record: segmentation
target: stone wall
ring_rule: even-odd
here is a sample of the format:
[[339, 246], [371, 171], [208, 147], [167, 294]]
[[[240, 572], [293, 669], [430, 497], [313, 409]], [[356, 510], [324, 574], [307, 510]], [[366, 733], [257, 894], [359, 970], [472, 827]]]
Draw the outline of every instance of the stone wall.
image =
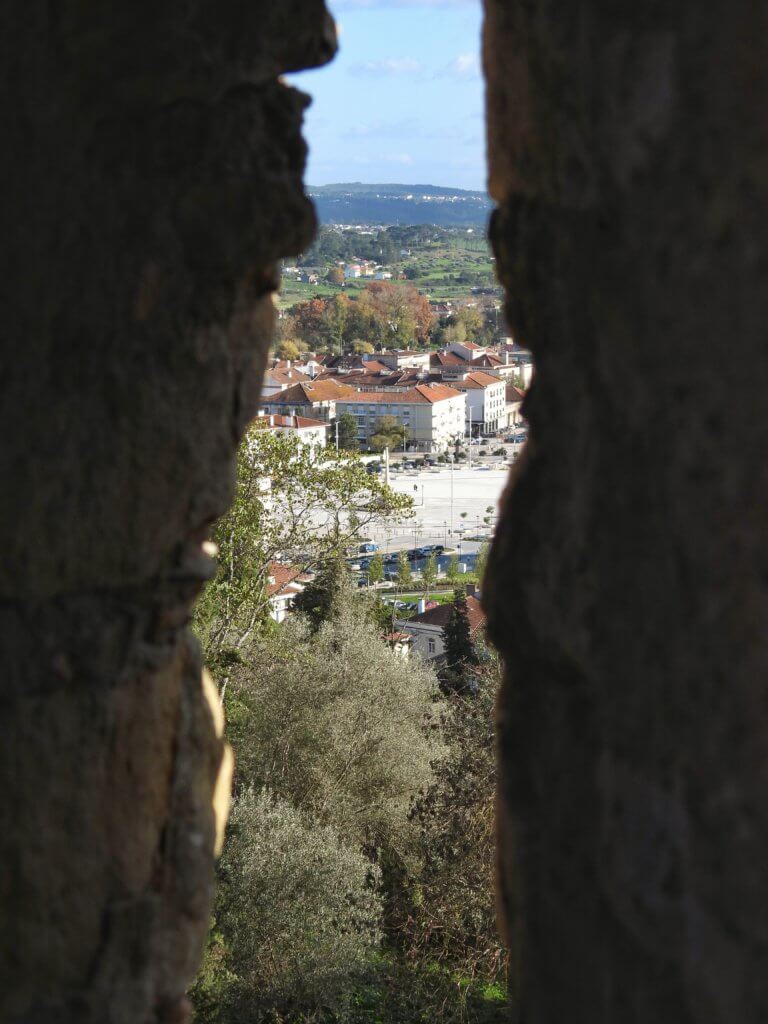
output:
[[514, 958], [520, 1020], [528, 1024], [752, 1024], [768, 1020], [768, 600], [768, 478], [767, 213], [768, 157], [768, 7], [745, 0], [677, 0], [634, 4], [605, 0], [485, 0], [491, 190], [498, 204], [491, 231], [514, 335], [535, 352], [537, 375], [525, 407], [532, 433], [525, 460], [506, 498], [486, 600], [495, 640], [509, 658], [501, 707], [500, 896]]
[[129, 3], [7, 0], [2, 13], [2, 275], [3, 334], [0, 379], [0, 533], [4, 552], [0, 564], [0, 771], [6, 784], [0, 819], [0, 1020], [27, 1024], [179, 1022], [187, 1013], [183, 995], [196, 969], [208, 923], [215, 827], [213, 797], [224, 755], [215, 695], [202, 682], [199, 650], [186, 628], [191, 602], [214, 565], [201, 547], [210, 524], [226, 507], [233, 484], [233, 453], [254, 407], [272, 324], [277, 259], [305, 248], [314, 231], [314, 213], [301, 188], [305, 149], [299, 130], [306, 99], [277, 78], [282, 72], [323, 63], [335, 52], [334, 29], [321, 0], [133, 0]]

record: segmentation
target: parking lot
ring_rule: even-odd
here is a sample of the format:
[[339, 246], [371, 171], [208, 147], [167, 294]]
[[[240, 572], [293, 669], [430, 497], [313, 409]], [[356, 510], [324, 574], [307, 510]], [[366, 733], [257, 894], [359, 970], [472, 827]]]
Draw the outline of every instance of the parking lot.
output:
[[397, 526], [389, 525], [373, 536], [384, 552], [439, 544], [467, 555], [474, 553], [479, 546], [478, 539], [490, 536], [498, 515], [498, 503], [508, 478], [509, 468], [499, 459], [473, 459], [472, 469], [465, 464], [418, 470], [403, 470], [396, 467], [390, 474], [390, 483], [393, 489], [414, 498], [414, 517]]

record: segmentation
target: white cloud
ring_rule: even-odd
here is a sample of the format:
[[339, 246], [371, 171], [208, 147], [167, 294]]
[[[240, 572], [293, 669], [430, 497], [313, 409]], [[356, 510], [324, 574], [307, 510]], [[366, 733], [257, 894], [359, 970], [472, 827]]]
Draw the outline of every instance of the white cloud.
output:
[[415, 74], [423, 70], [423, 64], [414, 58], [406, 57], [394, 57], [355, 63], [349, 67], [350, 74], [377, 76], [391, 76]]
[[468, 79], [474, 79], [480, 77], [480, 64], [478, 52], [467, 52], [457, 56], [441, 69], [437, 74], [438, 78], [447, 76]]

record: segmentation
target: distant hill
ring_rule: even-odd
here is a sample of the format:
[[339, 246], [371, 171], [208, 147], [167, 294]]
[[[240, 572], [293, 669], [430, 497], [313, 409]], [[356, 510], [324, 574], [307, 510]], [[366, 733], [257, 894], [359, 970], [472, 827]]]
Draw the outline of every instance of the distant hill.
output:
[[484, 226], [491, 210], [491, 202], [486, 193], [428, 185], [341, 183], [307, 188], [316, 205], [321, 224], [357, 224], [402, 225], [433, 224], [447, 227], [470, 226]]

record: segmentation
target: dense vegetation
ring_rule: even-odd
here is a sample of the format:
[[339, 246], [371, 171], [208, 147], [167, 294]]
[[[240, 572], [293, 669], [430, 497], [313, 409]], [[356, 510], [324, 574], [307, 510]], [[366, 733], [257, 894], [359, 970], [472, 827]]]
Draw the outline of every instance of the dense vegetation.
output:
[[393, 275], [393, 281], [410, 283], [431, 300], [500, 300], [500, 291], [495, 278], [494, 265], [483, 229], [449, 229], [428, 225], [410, 225], [366, 230], [323, 227], [311, 248], [295, 262], [301, 270], [314, 272], [318, 279], [313, 283], [299, 280], [296, 275], [283, 278], [280, 301], [282, 308], [288, 308], [300, 300], [316, 296], [330, 297], [342, 291], [353, 296], [366, 285], [365, 279], [345, 280], [338, 264], [367, 259], [383, 266]]
[[308, 190], [316, 205], [322, 222], [326, 224], [372, 224], [409, 225], [419, 221], [427, 221], [440, 225], [483, 226], [487, 220], [492, 204], [485, 193], [427, 185], [370, 184], [348, 183], [313, 187]]
[[[466, 636], [443, 671], [472, 673], [472, 686], [445, 688], [428, 665], [396, 655], [387, 642], [381, 606], [351, 586], [341, 550], [362, 517], [407, 513], [379, 484], [355, 476], [354, 458], [343, 456], [328, 466], [300, 462], [301, 454], [288, 442], [257, 435], [243, 445], [236, 503], [218, 528], [221, 567], [202, 604], [198, 627], [218, 673], [237, 762], [234, 806], [219, 872], [218, 896], [204, 963], [191, 995], [201, 1024], [277, 1024], [281, 1022], [373, 1024], [500, 1022], [504, 1019], [505, 957], [494, 932], [492, 898], [492, 800], [494, 768], [491, 708], [499, 676], [495, 659]], [[266, 615], [263, 563], [280, 551], [312, 545], [321, 573], [304, 594], [298, 611], [278, 628]], [[286, 525], [286, 505], [264, 499], [264, 472], [287, 473], [297, 458], [314, 513], [311, 522]], [[340, 516], [332, 507], [343, 495], [349, 511]]]
[[496, 337], [498, 316], [495, 308], [479, 305], [465, 306], [447, 315], [439, 316], [433, 312], [426, 298], [412, 285], [373, 281], [351, 294], [342, 291], [330, 296], [317, 296], [294, 304], [279, 320], [275, 351], [281, 358], [294, 359], [304, 350], [329, 351], [333, 353], [371, 353], [378, 349], [446, 346], [453, 342], [475, 341], [488, 344]]

